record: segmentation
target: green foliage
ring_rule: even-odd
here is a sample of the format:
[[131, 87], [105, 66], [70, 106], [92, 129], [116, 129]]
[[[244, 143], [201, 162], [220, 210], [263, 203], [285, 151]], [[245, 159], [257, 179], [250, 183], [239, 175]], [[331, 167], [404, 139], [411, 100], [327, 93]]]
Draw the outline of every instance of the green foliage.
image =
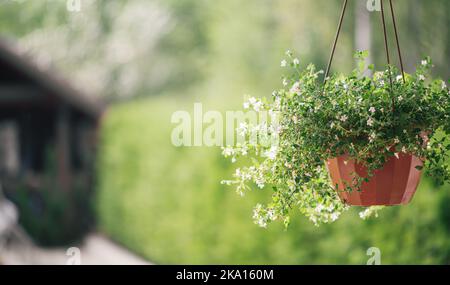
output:
[[437, 192], [437, 187], [428, 180], [424, 180], [410, 205], [384, 209], [375, 220], [360, 220], [355, 214], [358, 210], [352, 209], [333, 224], [317, 228], [294, 212], [290, 226], [285, 232], [282, 225], [276, 223], [267, 229], [258, 228], [251, 222], [252, 208], [257, 202], [270, 199], [270, 193], [263, 191], [251, 191], [244, 200], [219, 182], [235, 165], [221, 159], [219, 148], [176, 148], [170, 144], [170, 133], [173, 127], [169, 122], [172, 111], [192, 108], [191, 99], [175, 100], [164, 97], [111, 107], [103, 123], [100, 150], [98, 195], [96, 204], [101, 229], [114, 239], [154, 262], [162, 264], [324, 264], [365, 264], [369, 257], [365, 254], [368, 248], [373, 246], [381, 248], [382, 264], [447, 264], [450, 260], [449, 222], [448, 217], [449, 185]]
[[[224, 181], [229, 185], [236, 185], [238, 193], [242, 195], [255, 184], [260, 188], [267, 186], [274, 190], [272, 201], [266, 208], [258, 204], [255, 209], [254, 220], [264, 228], [270, 221], [281, 220], [288, 224], [291, 210], [298, 209], [315, 224], [334, 222], [347, 207], [341, 202], [337, 194], [339, 190], [330, 181], [325, 162], [333, 158], [346, 154], [352, 160], [366, 166], [368, 174], [365, 178], [354, 173], [352, 183], [346, 186], [346, 191], [360, 191], [362, 183], [369, 180], [375, 170], [382, 168], [388, 159], [401, 153], [410, 154], [423, 159], [428, 173], [440, 183], [450, 182], [450, 169], [447, 163], [449, 149], [450, 93], [444, 81], [430, 79], [428, 71], [432, 64], [429, 58], [422, 61], [414, 76], [407, 75], [405, 81], [393, 66], [382, 72], [376, 72], [373, 77], [362, 76], [367, 67], [364, 61], [369, 53], [365, 51], [356, 53], [358, 67], [349, 75], [333, 75], [323, 84], [319, 76], [324, 71], [317, 71], [312, 63], [302, 70], [299, 65], [300, 61], [288, 51], [289, 62], [285, 60], [280, 64], [284, 67], [291, 65], [293, 74], [283, 80], [284, 88], [273, 93], [273, 100], [269, 103], [253, 98], [243, 105], [245, 109], [251, 107], [258, 113], [267, 112], [276, 114], [277, 120], [241, 126], [240, 131], [247, 139], [239, 145], [226, 147], [223, 152], [226, 157], [231, 156], [234, 162], [238, 156], [249, 156], [253, 163], [249, 166], [238, 168], [234, 175], [235, 180]], [[268, 145], [262, 138], [268, 135], [278, 138]]]

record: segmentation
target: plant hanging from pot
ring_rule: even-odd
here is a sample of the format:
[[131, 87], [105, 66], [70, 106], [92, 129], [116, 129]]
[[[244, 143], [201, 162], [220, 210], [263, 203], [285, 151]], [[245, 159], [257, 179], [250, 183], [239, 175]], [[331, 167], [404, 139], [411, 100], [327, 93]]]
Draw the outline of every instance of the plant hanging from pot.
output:
[[[325, 75], [325, 83], [318, 80], [323, 71], [317, 71], [313, 63], [303, 68], [300, 63], [288, 50], [286, 60], [282, 60], [282, 66], [292, 68], [290, 75], [284, 78], [282, 89], [273, 93], [271, 100], [250, 98], [244, 105], [244, 109], [252, 109], [258, 113], [267, 112], [278, 119], [253, 125], [246, 123], [241, 124], [239, 131], [244, 138], [244, 142], [223, 148], [223, 154], [234, 161], [243, 156], [251, 157], [252, 165], [235, 169], [234, 179], [223, 181], [224, 184], [236, 186], [237, 192], [242, 195], [253, 188], [273, 188], [272, 202], [265, 206], [258, 204], [254, 210], [255, 223], [263, 227], [273, 221], [279, 220], [288, 225], [291, 210], [297, 209], [316, 225], [333, 222], [352, 205], [371, 206], [359, 215], [365, 217], [380, 206], [406, 204], [411, 200], [419, 182], [422, 168], [440, 184], [450, 182], [450, 93], [445, 81], [431, 78], [430, 71], [432, 64], [430, 57], [421, 61], [413, 75], [405, 74], [389, 64], [384, 71], [375, 72], [373, 65], [366, 66], [365, 59], [367, 52], [357, 52], [358, 68], [348, 75], [336, 74], [328, 76], [329, 67]], [[374, 73], [372, 77], [362, 75], [368, 70]]]

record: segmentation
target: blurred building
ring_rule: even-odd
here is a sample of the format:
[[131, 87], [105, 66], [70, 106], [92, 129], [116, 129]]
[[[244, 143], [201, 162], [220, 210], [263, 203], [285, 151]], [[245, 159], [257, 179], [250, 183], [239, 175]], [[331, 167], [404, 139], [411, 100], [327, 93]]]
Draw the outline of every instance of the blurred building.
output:
[[[98, 124], [104, 109], [101, 103], [79, 92], [70, 86], [70, 82], [60, 79], [54, 71], [42, 70], [29, 59], [21, 55], [13, 48], [0, 40], [0, 180], [7, 195], [18, 201], [16, 192], [20, 190], [25, 193], [27, 197], [40, 197], [37, 201], [25, 201], [25, 207], [32, 207], [31, 215], [47, 210], [49, 197], [52, 192], [65, 193], [82, 190], [85, 194], [92, 187]], [[70, 217], [77, 217], [78, 213], [71, 213]], [[39, 195], [43, 191], [46, 195]]]

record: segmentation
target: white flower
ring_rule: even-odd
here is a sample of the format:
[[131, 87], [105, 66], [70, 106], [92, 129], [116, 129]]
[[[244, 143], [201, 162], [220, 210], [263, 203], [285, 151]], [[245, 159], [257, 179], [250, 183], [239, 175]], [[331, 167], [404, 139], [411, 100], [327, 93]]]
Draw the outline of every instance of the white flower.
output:
[[265, 156], [271, 160], [274, 160], [275, 159], [278, 152], [278, 150], [277, 146], [272, 146], [269, 150], [265, 152]]
[[376, 112], [376, 109], [374, 107], [370, 107], [369, 112], [373, 113], [372, 114]]
[[331, 215], [331, 219], [333, 222], [337, 220], [339, 218], [339, 214], [335, 212], [336, 213], [332, 213]]
[[318, 204], [315, 209], [316, 212], [319, 213], [324, 209], [324, 205], [320, 204]]
[[407, 153], [407, 150], [405, 146], [402, 147], [402, 152], [405, 153]]
[[287, 65], [287, 61], [286, 60], [282, 60], [280, 65], [282, 66], [280, 67], [286, 67]]
[[300, 84], [299, 82], [295, 82], [290, 90], [291, 93], [300, 95]]
[[398, 75], [396, 78], [397, 81], [401, 81], [403, 79], [402, 75]]
[[276, 216], [274, 211], [273, 209], [269, 209], [267, 212], [267, 215], [269, 219], [273, 221], [276, 220]]
[[234, 151], [232, 147], [229, 146], [222, 149], [224, 150], [222, 152], [225, 157], [226, 157], [230, 156], [234, 154]]
[[380, 86], [384, 86], [385, 83], [384, 80], [380, 80], [380, 82], [379, 80]]
[[339, 118], [342, 122], [346, 122], [348, 120], [348, 116], [346, 115], [344, 115]]
[[238, 128], [238, 131], [239, 135], [244, 136], [245, 136], [248, 130], [248, 126], [247, 123], [243, 122], [242, 124], [241, 122]]
[[288, 84], [288, 83], [287, 79], [283, 79], [283, 83], [282, 81], [283, 86], [287, 86]]
[[262, 107], [262, 103], [261, 101], [257, 101], [257, 102], [253, 104], [253, 107], [256, 112], [259, 112], [260, 111]]
[[367, 121], [367, 125], [369, 126], [373, 126], [374, 120], [370, 117]]
[[421, 76], [420, 74], [418, 78], [420, 81], [424, 81], [425, 80], [425, 76], [421, 74]]
[[286, 56], [290, 56], [288, 57], [292, 56], [292, 52], [289, 50], [288, 50], [285, 52]]
[[263, 228], [266, 228], [267, 226], [267, 222], [262, 218], [260, 218], [257, 223], [258, 223], [259, 226]]
[[397, 138], [395, 138], [394, 141], [395, 144], [397, 144], [401, 141]]
[[293, 60], [293, 64], [297, 66], [298, 64], [299, 66], [300, 62], [298, 58], [296, 58]]
[[265, 185], [264, 182], [266, 182], [262, 179], [256, 179], [255, 182], [257, 184], [258, 188], [263, 189]]
[[372, 132], [374, 133], [371, 133], [369, 137], [369, 141], [372, 142], [376, 139], [376, 133]]
[[370, 214], [370, 208], [366, 208], [365, 210], [359, 213], [360, 218], [362, 219], [366, 219]]
[[244, 110], [245, 109], [249, 109], [250, 105], [250, 103], [248, 102], [244, 102], [243, 105]]
[[426, 61], [428, 60], [422, 60], [421, 63], [423, 66], [426, 66], [428, 62]]
[[442, 86], [441, 84], [442, 89], [446, 89], [447, 87], [446, 83], [443, 81], [442, 82]]
[[257, 101], [255, 97], [250, 97], [252, 98], [249, 98], [248, 102], [253, 105], [253, 103], [254, 105]]
[[399, 96], [398, 99], [399, 103], [400, 102], [404, 99], [402, 96]]

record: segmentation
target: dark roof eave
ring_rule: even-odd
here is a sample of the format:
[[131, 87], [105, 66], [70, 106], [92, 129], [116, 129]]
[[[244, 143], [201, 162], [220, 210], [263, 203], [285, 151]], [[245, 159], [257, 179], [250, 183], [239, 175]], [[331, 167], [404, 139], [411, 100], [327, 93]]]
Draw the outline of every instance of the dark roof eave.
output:
[[16, 69], [50, 94], [58, 97], [68, 104], [76, 107], [81, 112], [95, 119], [99, 119], [104, 111], [106, 106], [102, 101], [94, 99], [75, 89], [67, 83], [56, 77], [49, 72], [41, 69], [22, 56], [18, 54], [6, 43], [2, 40], [0, 40], [0, 58], [9, 64], [15, 67]]

